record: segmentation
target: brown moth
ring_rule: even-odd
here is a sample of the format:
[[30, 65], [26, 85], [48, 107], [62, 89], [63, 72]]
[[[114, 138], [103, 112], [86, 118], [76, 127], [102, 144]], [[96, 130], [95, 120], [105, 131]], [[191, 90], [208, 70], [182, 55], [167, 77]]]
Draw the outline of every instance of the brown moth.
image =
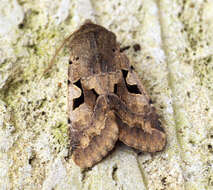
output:
[[100, 26], [88, 21], [71, 35], [71, 39], [69, 43], [70, 53], [71, 51], [68, 72], [68, 121], [70, 132], [70, 136], [72, 157], [75, 163], [82, 168], [87, 168], [91, 167], [104, 158], [114, 146], [118, 139], [127, 145], [142, 151], [153, 152], [159, 151], [163, 149], [166, 143], [166, 135], [162, 127], [154, 107], [146, 91], [124, 53], [120, 52], [119, 44], [117, 43], [115, 34]]

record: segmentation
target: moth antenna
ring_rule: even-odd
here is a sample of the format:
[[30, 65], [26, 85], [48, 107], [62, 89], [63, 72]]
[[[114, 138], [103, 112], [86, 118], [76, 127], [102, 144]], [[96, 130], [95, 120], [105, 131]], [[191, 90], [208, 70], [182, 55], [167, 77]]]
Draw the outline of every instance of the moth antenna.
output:
[[47, 70], [46, 68], [42, 75], [43, 76], [44, 75], [50, 70], [54, 63], [57, 56], [60, 51], [70, 39], [71, 38], [73, 34], [71, 34], [66, 38], [65, 38], [63, 42], [60, 46], [60, 47], [56, 49], [55, 53], [50, 62], [47, 68]]

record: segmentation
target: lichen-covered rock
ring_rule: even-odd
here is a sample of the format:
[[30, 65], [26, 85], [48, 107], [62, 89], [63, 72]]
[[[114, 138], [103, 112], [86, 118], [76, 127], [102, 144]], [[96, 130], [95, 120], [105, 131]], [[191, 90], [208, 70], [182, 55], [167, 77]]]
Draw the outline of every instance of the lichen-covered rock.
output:
[[[213, 1], [171, 0], [137, 0], [109, 1], [105, 0], [51, 1], [3, 0], [0, 5], [0, 189], [6, 190], [11, 189], [51, 189], [79, 190], [94, 189], [143, 189], [158, 190], [163, 189], [188, 190], [213, 189], [213, 56]], [[107, 28], [115, 33], [122, 46], [130, 46], [126, 53], [138, 72], [142, 81], [153, 100], [167, 133], [168, 141], [166, 149], [162, 152], [155, 154], [140, 153], [120, 143], [117, 144], [115, 150], [104, 160], [88, 171], [81, 171], [70, 159], [66, 160], [69, 141], [67, 134], [67, 73], [69, 52], [66, 48], [59, 55], [55, 64], [48, 75], [42, 75], [56, 49], [62, 43], [63, 39], [76, 29], [85, 19], [89, 19]], [[135, 52], [133, 45], [140, 44], [141, 50]]]

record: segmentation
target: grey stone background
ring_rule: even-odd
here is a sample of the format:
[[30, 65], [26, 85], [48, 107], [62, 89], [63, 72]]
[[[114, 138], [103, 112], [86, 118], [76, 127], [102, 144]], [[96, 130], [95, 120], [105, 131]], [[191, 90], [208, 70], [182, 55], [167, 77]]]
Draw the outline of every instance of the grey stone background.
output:
[[[213, 190], [213, 184], [213, 44], [213, 0], [207, 0], [100, 0], [38, 0], [34, 1], [26, 0], [0, 0], [0, 190], [7, 190], [63, 190], [158, 190]], [[86, 19], [90, 19], [114, 32], [122, 47], [129, 45], [131, 48], [125, 52], [136, 69], [142, 81], [153, 100], [168, 136], [168, 143], [164, 151], [156, 154], [140, 153], [120, 143], [117, 144], [115, 150], [105, 159], [90, 170], [82, 171], [70, 160], [66, 161], [64, 158], [67, 154], [68, 139], [67, 132], [67, 71], [69, 55], [69, 48], [64, 48], [57, 58], [56, 62], [48, 76], [42, 75], [54, 53], [56, 48], [62, 43], [63, 39], [79, 27]], [[141, 50], [136, 52], [132, 47], [136, 42], [140, 44]]]

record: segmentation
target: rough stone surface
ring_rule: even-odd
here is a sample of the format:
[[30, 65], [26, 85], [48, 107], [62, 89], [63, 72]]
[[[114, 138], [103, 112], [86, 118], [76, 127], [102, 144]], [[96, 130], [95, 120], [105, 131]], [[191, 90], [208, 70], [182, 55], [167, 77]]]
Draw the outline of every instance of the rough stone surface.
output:
[[[213, 51], [213, 2], [209, 0], [155, 0], [79, 0], [75, 1], [67, 0], [39, 0], [35, 1], [19, 0], [2, 0], [0, 4], [0, 190], [18, 189], [33, 190], [41, 189], [46, 190], [88, 190], [109, 190], [142, 190], [213, 190]], [[56, 64], [52, 67], [49, 76], [42, 75], [54, 53], [65, 37], [78, 28], [87, 18], [104, 26], [115, 33], [122, 47], [131, 46], [126, 52], [130, 60], [134, 65], [142, 81], [153, 100], [168, 135], [168, 143], [165, 151], [155, 154], [140, 153], [118, 142], [114, 151], [105, 159], [90, 170], [82, 171], [70, 160], [66, 161], [68, 141], [67, 130], [67, 72], [69, 52], [66, 47], [57, 58]], [[140, 43], [141, 50], [135, 52], [133, 46]]]

